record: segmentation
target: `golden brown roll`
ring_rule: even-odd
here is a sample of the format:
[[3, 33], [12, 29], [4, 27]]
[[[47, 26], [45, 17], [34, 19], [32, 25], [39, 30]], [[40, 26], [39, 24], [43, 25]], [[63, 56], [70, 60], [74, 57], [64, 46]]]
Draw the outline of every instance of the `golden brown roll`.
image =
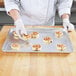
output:
[[13, 30], [13, 35], [16, 36], [18, 36], [16, 32], [14, 31]]
[[31, 34], [31, 38], [38, 38], [39, 37], [39, 33], [37, 32], [32, 32]]
[[19, 50], [20, 49], [20, 45], [17, 43], [12, 43], [11, 46], [12, 49], [15, 50]]
[[13, 31], [13, 38], [15, 39], [19, 39], [19, 37], [15, 31]]
[[52, 38], [50, 37], [44, 37], [43, 41], [48, 44], [52, 43]]
[[35, 44], [32, 46], [32, 50], [36, 51], [40, 51], [41, 49], [41, 45], [39, 44]]
[[27, 35], [23, 34], [22, 37], [24, 40], [27, 40], [31, 38], [31, 35], [29, 34]]
[[57, 49], [60, 51], [64, 51], [66, 48], [67, 47], [63, 44], [57, 44]]
[[56, 30], [55, 35], [57, 38], [61, 38], [63, 36], [63, 32], [59, 31], [57, 31]]
[[17, 36], [12, 37], [15, 39], [19, 39], [19, 37]]

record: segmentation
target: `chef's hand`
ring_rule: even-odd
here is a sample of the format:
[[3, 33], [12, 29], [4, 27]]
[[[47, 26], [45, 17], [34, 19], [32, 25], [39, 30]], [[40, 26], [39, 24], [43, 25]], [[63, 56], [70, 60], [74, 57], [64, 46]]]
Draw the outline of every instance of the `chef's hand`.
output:
[[63, 20], [63, 25], [64, 29], [69, 31], [74, 30], [74, 25], [70, 22], [68, 18], [64, 19]]
[[21, 38], [21, 35], [25, 34], [26, 36], [27, 33], [23, 23], [21, 19], [17, 19], [14, 24], [15, 24], [16, 27], [15, 30], [19, 37]]

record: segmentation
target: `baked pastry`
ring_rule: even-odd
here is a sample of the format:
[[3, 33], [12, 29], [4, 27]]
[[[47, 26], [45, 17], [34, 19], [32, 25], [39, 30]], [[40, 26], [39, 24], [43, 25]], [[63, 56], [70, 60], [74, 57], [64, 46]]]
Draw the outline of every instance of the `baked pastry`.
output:
[[39, 44], [35, 44], [32, 46], [32, 50], [36, 51], [40, 51], [41, 49], [41, 45]]
[[57, 38], [59, 38], [63, 36], [63, 32], [59, 31], [56, 31], [55, 34]]
[[14, 39], [19, 39], [19, 37], [15, 31], [13, 31], [13, 35]]
[[52, 38], [47, 36], [48, 37], [44, 37], [43, 41], [48, 44], [52, 43]]
[[67, 47], [63, 44], [57, 44], [57, 49], [60, 51], [64, 51], [66, 48]]
[[38, 38], [39, 37], [39, 33], [37, 32], [32, 32], [31, 37], [32, 38]]
[[23, 34], [22, 37], [24, 40], [27, 40], [31, 38], [31, 35], [29, 34], [27, 35]]
[[19, 39], [19, 37], [18, 36], [14, 36], [14, 39]]
[[19, 50], [20, 49], [20, 45], [17, 43], [12, 43], [11, 46], [12, 49], [15, 50]]
[[14, 31], [13, 30], [13, 35], [16, 36], [18, 36], [16, 32]]

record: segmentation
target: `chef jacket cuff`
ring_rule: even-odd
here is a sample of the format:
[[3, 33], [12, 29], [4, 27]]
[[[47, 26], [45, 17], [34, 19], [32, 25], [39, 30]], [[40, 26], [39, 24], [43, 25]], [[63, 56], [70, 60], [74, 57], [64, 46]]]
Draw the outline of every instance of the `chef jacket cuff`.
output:
[[59, 14], [60, 18], [64, 13], [65, 15], [65, 13], [70, 15], [71, 14], [70, 9], [71, 8], [63, 8], [65, 9], [61, 9], [59, 10]]
[[7, 9], [6, 10], [6, 11], [9, 16], [9, 11], [13, 10], [11, 9], [15, 9], [19, 11], [20, 11], [18, 7], [19, 6], [11, 6]]

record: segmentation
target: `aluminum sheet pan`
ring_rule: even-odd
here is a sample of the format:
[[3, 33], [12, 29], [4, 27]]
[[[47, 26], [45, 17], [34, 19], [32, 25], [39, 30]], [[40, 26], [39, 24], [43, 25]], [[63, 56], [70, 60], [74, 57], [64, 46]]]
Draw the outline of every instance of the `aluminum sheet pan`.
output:
[[[27, 40], [29, 41], [24, 41], [20, 39], [17, 40], [13, 38], [12, 30], [13, 32], [14, 30], [14, 28], [13, 28], [9, 30], [8, 35], [4, 43], [3, 48], [2, 47], [3, 52], [36, 52], [51, 53], [69, 53], [73, 52], [73, 48], [71, 42], [69, 38], [68, 33], [67, 33], [61, 28], [28, 28], [26, 29], [28, 34], [32, 32], [38, 32], [39, 34], [39, 38], [33, 39]], [[45, 37], [48, 36], [52, 38], [53, 40], [54, 41], [50, 44], [46, 44], [43, 42], [43, 38]], [[33, 51], [32, 48], [33, 43], [34, 44], [40, 44], [42, 48], [41, 49], [40, 51]], [[59, 51], [56, 46], [58, 46], [56, 45], [60, 43], [65, 44], [66, 48], [64, 51]], [[20, 49], [18, 50], [13, 50], [10, 45], [12, 44], [10, 43], [19, 43], [20, 45]], [[63, 36], [61, 38], [57, 38], [55, 35], [56, 30], [57, 31], [62, 31], [63, 32]]]

